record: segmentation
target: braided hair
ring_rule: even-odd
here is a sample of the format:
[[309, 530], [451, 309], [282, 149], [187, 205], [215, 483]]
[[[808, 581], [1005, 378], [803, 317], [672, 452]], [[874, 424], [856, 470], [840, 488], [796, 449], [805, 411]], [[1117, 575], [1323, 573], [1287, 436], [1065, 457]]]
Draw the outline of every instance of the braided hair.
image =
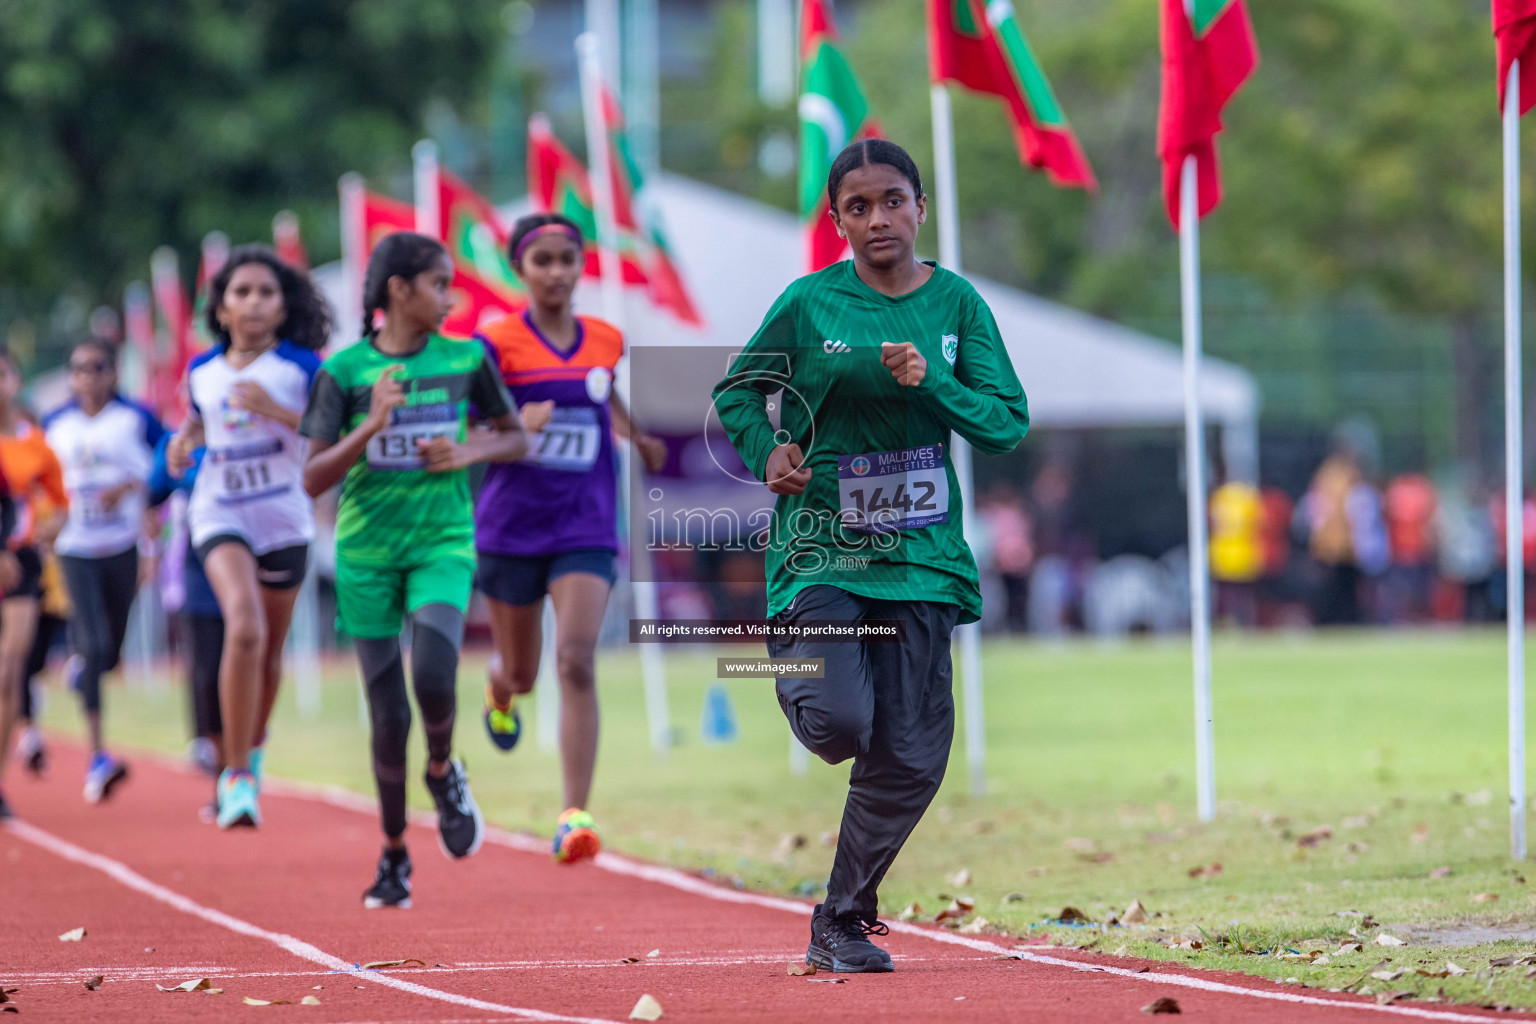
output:
[[388, 308], [388, 283], [391, 278], [400, 277], [408, 281], [431, 268], [448, 253], [439, 241], [422, 234], [402, 231], [385, 236], [375, 247], [369, 259], [363, 286], [362, 328], [364, 337], [371, 338], [377, 333], [374, 323], [375, 312]]
[[225, 263], [209, 284], [206, 307], [206, 322], [209, 332], [225, 347], [229, 342], [228, 330], [219, 322], [218, 312], [222, 305], [225, 291], [238, 267], [254, 263], [264, 265], [274, 274], [282, 294], [285, 318], [276, 333], [278, 337], [315, 352], [325, 346], [330, 337], [332, 314], [328, 304], [316, 287], [309, 274], [280, 259], [271, 247], [261, 244], [246, 244], [233, 249]]
[[884, 164], [893, 168], [905, 177], [911, 185], [915, 198], [924, 196], [919, 170], [911, 156], [899, 145], [884, 139], [872, 138], [857, 141], [844, 148], [835, 159], [829, 171], [827, 190], [830, 207], [836, 211], [839, 190], [843, 179], [850, 171], [871, 164]]

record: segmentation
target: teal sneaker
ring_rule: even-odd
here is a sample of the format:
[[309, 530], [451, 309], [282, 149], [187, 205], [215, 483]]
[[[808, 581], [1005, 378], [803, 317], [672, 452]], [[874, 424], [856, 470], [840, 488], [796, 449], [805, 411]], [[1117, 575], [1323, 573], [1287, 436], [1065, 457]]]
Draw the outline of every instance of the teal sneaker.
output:
[[559, 863], [571, 864], [597, 856], [601, 851], [601, 844], [593, 817], [587, 812], [579, 808], [569, 808], [558, 817], [551, 855]]
[[225, 769], [220, 775], [217, 792], [218, 800], [217, 826], [222, 829], [237, 827], [259, 827], [261, 818], [258, 799], [259, 793], [254, 777], [249, 770]]
[[262, 786], [265, 755], [264, 747], [260, 746], [251, 749], [248, 756], [249, 771], [253, 778], [258, 794]]
[[518, 744], [521, 732], [521, 720], [517, 710], [515, 697], [503, 710], [497, 706], [491, 687], [487, 686], [485, 698], [484, 717], [485, 727], [493, 745], [503, 751], [510, 751]]

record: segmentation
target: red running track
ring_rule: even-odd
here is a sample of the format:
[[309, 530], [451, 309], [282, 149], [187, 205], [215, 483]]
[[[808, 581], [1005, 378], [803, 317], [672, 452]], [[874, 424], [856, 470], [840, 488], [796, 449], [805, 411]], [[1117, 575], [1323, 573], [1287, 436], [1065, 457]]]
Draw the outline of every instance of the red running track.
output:
[[[366, 911], [359, 903], [380, 847], [373, 802], [350, 794], [271, 782], [262, 804], [268, 823], [260, 830], [222, 833], [198, 820], [195, 809], [210, 796], [208, 780], [149, 757], [135, 759], [132, 777], [106, 806], [87, 807], [78, 795], [84, 755], [59, 744], [51, 777], [40, 782], [14, 775], [7, 791], [22, 820], [0, 829], [0, 979], [25, 1020], [335, 1022], [624, 1021], [645, 992], [660, 1002], [667, 1021], [739, 1024], [819, 1020], [1100, 1022], [1145, 1020], [1138, 1010], [1160, 996], [1177, 999], [1184, 1019], [1218, 1022], [1299, 1021], [1329, 1024], [1425, 1020], [1476, 1022], [1533, 1018], [1427, 1005], [1378, 1006], [1369, 999], [1280, 986], [1247, 976], [1183, 970], [1156, 962], [1029, 952], [1022, 961], [996, 958], [1016, 948], [1003, 940], [895, 924], [887, 943], [899, 969], [891, 975], [789, 977], [785, 965], [804, 956], [808, 904], [727, 889], [680, 872], [605, 854], [594, 866], [552, 864], [543, 841], [492, 830], [478, 855], [458, 863], [442, 858], [429, 825], [413, 821], [414, 909]], [[223, 993], [162, 993], [157, 987], [208, 977]], [[411, 957], [427, 967], [361, 971], [357, 964]], [[83, 925], [84, 941], [63, 943], [57, 936]], [[245, 1006], [244, 996], [297, 1005]], [[106, 979], [96, 992], [81, 983], [95, 974]]]

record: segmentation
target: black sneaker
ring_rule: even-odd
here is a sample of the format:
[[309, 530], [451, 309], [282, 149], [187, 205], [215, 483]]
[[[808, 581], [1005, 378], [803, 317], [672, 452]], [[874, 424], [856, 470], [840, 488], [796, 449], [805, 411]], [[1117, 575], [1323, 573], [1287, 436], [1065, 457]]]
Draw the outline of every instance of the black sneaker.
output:
[[823, 905], [819, 904], [814, 909], [811, 928], [811, 940], [806, 955], [806, 962], [820, 969], [839, 973], [892, 972], [894, 967], [891, 956], [868, 939], [868, 935], [887, 935], [889, 928], [881, 923], [868, 924], [855, 913], [847, 913], [833, 917], [823, 913]]
[[410, 878], [412, 867], [407, 850], [391, 850], [386, 848], [380, 859], [374, 884], [364, 893], [363, 900], [365, 908], [372, 909], [387, 907], [411, 908], [410, 887]]
[[456, 759], [449, 762], [448, 772], [440, 778], [426, 773], [425, 782], [433, 798], [438, 811], [440, 845], [445, 855], [455, 859], [469, 856], [479, 850], [483, 837], [484, 826], [482, 816], [470, 792], [464, 767], [461, 761]]
[[6, 801], [3, 792], [0, 792], [0, 823], [13, 817], [13, 813], [10, 807]]

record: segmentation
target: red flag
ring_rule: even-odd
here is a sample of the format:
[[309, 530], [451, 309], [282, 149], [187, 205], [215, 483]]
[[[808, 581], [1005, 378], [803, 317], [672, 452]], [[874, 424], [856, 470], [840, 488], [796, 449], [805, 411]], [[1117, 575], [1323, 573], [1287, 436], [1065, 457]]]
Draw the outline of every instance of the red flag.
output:
[[1194, 156], [1197, 163], [1199, 214], [1202, 218], [1220, 203], [1221, 189], [1214, 139], [1222, 129], [1221, 110], [1258, 65], [1258, 50], [1245, 0], [1161, 0], [1161, 24], [1163, 71], [1158, 153], [1164, 164], [1165, 203], [1174, 227], [1180, 226], [1181, 175], [1186, 156]]
[[[559, 142], [544, 114], [537, 114], [529, 121], [529, 186], [532, 205], [537, 211], [559, 213], [571, 219], [582, 233], [586, 244], [585, 277], [601, 279], [601, 263], [597, 241], [597, 223], [595, 201], [586, 167]], [[615, 210], [615, 226], [619, 237], [622, 278], [624, 285], [639, 286], [648, 283], [645, 271], [636, 258], [633, 245], [633, 215], [626, 196], [622, 200], [623, 206]], [[617, 208], [621, 201], [615, 188], [615, 202]]]
[[362, 232], [359, 249], [364, 267], [373, 250], [382, 238], [394, 233], [415, 230], [415, 209], [413, 205], [372, 193], [364, 193], [359, 226]]
[[440, 237], [447, 247], [455, 269], [453, 284], [454, 309], [442, 327], [445, 335], [470, 336], [484, 324], [525, 307], [527, 299], [520, 283], [511, 269], [506, 250], [510, 235], [493, 206], [461, 180], [439, 167], [437, 174], [437, 201], [439, 213]]
[[184, 397], [180, 385], [188, 362], [193, 352], [191, 324], [191, 305], [179, 273], [179, 265], [175, 251], [168, 247], [160, 247], [153, 254], [151, 264], [152, 275], [151, 282], [154, 302], [163, 333], [163, 339], [157, 346], [159, 356], [152, 378], [151, 398], [160, 417], [177, 419], [184, 410]]
[[1536, 0], [1492, 0], [1493, 31], [1496, 37], [1499, 103], [1501, 111], [1505, 103], [1509, 70], [1515, 60], [1520, 60], [1520, 113], [1523, 117], [1536, 103]]
[[296, 214], [288, 210], [279, 212], [274, 218], [272, 225], [275, 251], [280, 259], [291, 266], [305, 270], [310, 268], [300, 229], [300, 223]]
[[997, 97], [1008, 111], [1021, 164], [1044, 170], [1054, 185], [1097, 190], [1096, 178], [1060, 105], [1020, 26], [1009, 0], [928, 0], [930, 76], [932, 83], [952, 82], [972, 91]]

